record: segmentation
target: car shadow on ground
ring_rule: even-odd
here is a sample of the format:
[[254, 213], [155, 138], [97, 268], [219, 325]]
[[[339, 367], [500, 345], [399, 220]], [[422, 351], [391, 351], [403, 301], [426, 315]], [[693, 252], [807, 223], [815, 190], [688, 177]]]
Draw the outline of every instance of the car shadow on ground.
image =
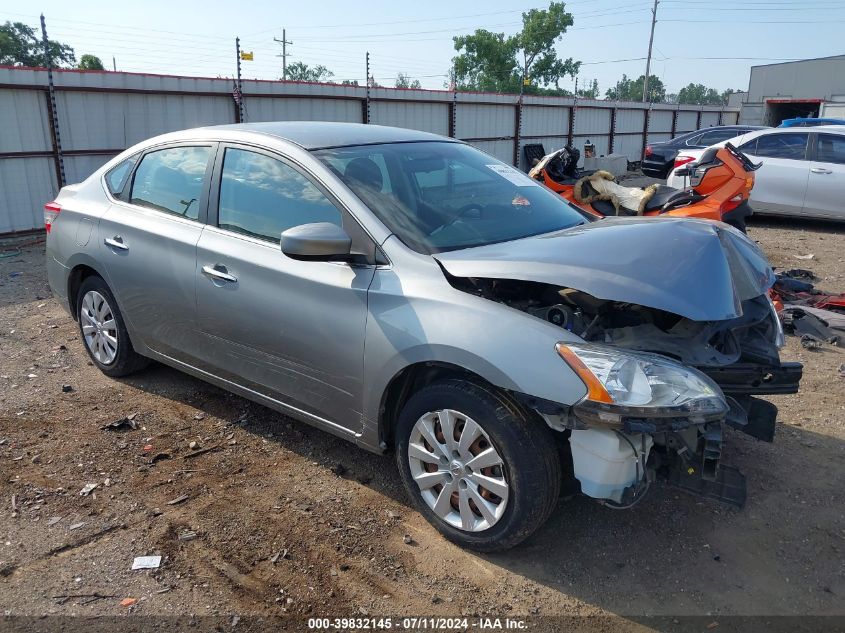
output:
[[[523, 544], [507, 552], [485, 555], [458, 551], [457, 556], [481, 557], [489, 563], [530, 579], [560, 593], [620, 615], [796, 614], [796, 592], [800, 593], [801, 613], [842, 614], [841, 597], [845, 590], [840, 564], [845, 526], [839, 508], [843, 507], [841, 472], [829, 468], [845, 455], [845, 442], [795, 426], [779, 425], [775, 444], [763, 443], [729, 429], [723, 460], [742, 469], [748, 478], [748, 501], [743, 510], [695, 497], [661, 483], [655, 484], [640, 504], [630, 510], [614, 511], [580, 494], [562, 498], [549, 522]], [[327, 475], [354, 480], [410, 509], [411, 504], [403, 489], [392, 456], [351, 449], [348, 442], [159, 364], [122, 382], [139, 389], [198, 408], [210, 416], [232, 421], [246, 430], [325, 467]], [[556, 612], [551, 604], [545, 612]]]

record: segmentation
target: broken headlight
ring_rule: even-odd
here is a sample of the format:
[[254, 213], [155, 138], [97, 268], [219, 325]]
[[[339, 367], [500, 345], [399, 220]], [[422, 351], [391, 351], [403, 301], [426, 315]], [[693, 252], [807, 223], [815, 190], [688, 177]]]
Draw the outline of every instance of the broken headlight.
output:
[[557, 343], [556, 350], [584, 382], [588, 390], [587, 396], [576, 406], [576, 414], [586, 422], [621, 423], [623, 418], [683, 418], [694, 424], [724, 417], [729, 409], [720, 388], [709, 378], [698, 371], [656, 354], [623, 351], [607, 346], [577, 343]]

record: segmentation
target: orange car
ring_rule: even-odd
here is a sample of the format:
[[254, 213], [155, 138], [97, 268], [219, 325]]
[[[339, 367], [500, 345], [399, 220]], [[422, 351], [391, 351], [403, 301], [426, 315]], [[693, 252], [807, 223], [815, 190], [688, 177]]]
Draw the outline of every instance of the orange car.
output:
[[707, 149], [697, 163], [689, 163], [684, 174], [690, 177], [691, 188], [677, 189], [663, 185], [653, 185], [643, 188], [628, 188], [618, 184], [609, 172], [577, 172], [578, 151], [567, 147], [546, 156], [529, 172], [530, 176], [541, 182], [583, 210], [595, 216], [639, 215], [652, 216], [662, 215], [700, 218], [725, 222], [745, 232], [746, 218], [753, 213], [748, 201], [754, 182], [754, 171], [761, 166], [753, 163], [743, 154], [729, 143], [723, 147]]

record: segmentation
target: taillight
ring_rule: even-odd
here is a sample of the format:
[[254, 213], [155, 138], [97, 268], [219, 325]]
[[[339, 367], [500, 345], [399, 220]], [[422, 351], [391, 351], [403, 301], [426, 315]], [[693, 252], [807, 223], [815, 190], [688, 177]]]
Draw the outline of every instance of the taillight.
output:
[[647, 145], [645, 149], [645, 156], [648, 157], [652, 155], [653, 151], [652, 147], [649, 145]]
[[694, 157], [686, 156], [679, 156], [675, 159], [673, 168], [676, 169], [684, 165], [694, 161], [695, 159]]
[[51, 232], [51, 226], [61, 211], [61, 205], [60, 205], [54, 201], [44, 205], [44, 221], [45, 229], [48, 234]]
[[723, 214], [731, 211], [735, 209], [742, 204], [744, 198], [742, 194], [739, 194], [721, 204], [720, 208], [720, 212]]

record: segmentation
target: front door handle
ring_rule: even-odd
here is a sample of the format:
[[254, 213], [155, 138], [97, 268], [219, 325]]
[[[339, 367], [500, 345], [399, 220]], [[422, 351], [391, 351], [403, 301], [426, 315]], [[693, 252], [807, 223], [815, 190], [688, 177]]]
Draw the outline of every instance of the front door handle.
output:
[[820, 174], [832, 174], [832, 170], [827, 169], [823, 168], [811, 168], [811, 173]]
[[218, 264], [213, 266], [209, 265], [203, 265], [202, 272], [212, 278], [222, 281], [233, 283], [237, 282], [237, 277], [230, 275], [224, 266]]
[[119, 235], [109, 238], [104, 239], [104, 244], [110, 247], [120, 250], [126, 251], [129, 247], [123, 242], [123, 238]]

